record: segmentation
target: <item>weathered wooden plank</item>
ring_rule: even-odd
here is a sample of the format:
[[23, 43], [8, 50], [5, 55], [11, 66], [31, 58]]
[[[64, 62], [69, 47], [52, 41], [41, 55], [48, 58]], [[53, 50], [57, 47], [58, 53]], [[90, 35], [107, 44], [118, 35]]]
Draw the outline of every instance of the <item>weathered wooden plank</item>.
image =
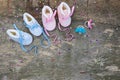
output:
[[[41, 14], [42, 7], [45, 5], [49, 5], [52, 9], [56, 9], [61, 2], [63, 1], [67, 2], [70, 7], [72, 7], [75, 1], [76, 1], [75, 10], [75, 12], [72, 18], [76, 20], [87, 20], [91, 18], [95, 21], [98, 22], [107, 23], [111, 24], [120, 25], [120, 0], [43, 0], [45, 1], [39, 0], [0, 0], [0, 14], [6, 13], [4, 14], [9, 15], [13, 15], [19, 13], [20, 15], [20, 12], [17, 10], [21, 10], [20, 9], [24, 11], [25, 9], [28, 12], [32, 13], [36, 18], [40, 16]], [[22, 15], [23, 13], [23, 12], [21, 13]], [[39, 11], [36, 11], [37, 10]]]

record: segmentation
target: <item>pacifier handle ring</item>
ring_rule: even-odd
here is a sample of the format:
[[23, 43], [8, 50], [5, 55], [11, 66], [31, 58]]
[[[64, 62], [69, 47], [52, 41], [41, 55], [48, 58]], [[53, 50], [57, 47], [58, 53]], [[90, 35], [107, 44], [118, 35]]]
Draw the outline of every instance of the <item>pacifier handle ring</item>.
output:
[[85, 21], [84, 24], [85, 27], [88, 28], [88, 21]]

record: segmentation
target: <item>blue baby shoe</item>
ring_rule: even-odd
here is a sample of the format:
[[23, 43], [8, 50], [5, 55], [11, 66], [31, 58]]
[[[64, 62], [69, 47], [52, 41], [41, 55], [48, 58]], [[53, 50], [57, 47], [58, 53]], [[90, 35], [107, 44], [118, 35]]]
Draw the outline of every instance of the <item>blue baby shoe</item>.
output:
[[26, 52], [28, 52], [32, 50], [33, 49], [35, 49], [35, 53], [37, 53], [37, 46], [30, 46], [29, 48], [25, 48], [25, 45], [30, 45], [31, 44], [33, 40], [32, 36], [28, 33], [22, 31], [18, 29], [16, 25], [14, 23], [13, 25], [15, 29], [8, 29], [7, 32], [8, 36], [14, 41], [19, 43], [22, 50]]
[[79, 25], [76, 29], [75, 27], [75, 32], [81, 34], [85, 34], [86, 33], [86, 29], [82, 26]]
[[28, 13], [24, 13], [23, 15], [23, 19], [26, 26], [32, 34], [36, 36], [40, 36], [42, 33], [42, 28], [40, 24], [38, 22], [33, 16]]
[[[41, 39], [40, 44], [43, 48], [45, 48], [49, 47], [51, 43], [49, 39], [45, 33], [42, 27], [41, 26], [33, 16], [28, 13], [24, 13], [23, 16], [23, 18], [25, 25], [30, 31], [33, 35], [38, 36], [43, 35], [43, 39]], [[47, 45], [45, 45], [43, 41], [46, 41], [47, 43]]]
[[[43, 48], [46, 48], [50, 46], [50, 44], [51, 44], [49, 39], [45, 33], [43, 29], [36, 19], [31, 15], [28, 13], [24, 13], [23, 16], [23, 18], [25, 25], [30, 31], [33, 35], [38, 36], [43, 35], [43, 39], [41, 39], [40, 44]], [[44, 44], [44, 41], [48, 42], [47, 43], [47, 45]]]
[[8, 29], [7, 32], [8, 36], [14, 41], [19, 43], [23, 45], [30, 45], [31, 44], [33, 40], [32, 36], [28, 33], [24, 32], [20, 30], [18, 32], [18, 28], [17, 30], [15, 23], [14, 25], [15, 29]]

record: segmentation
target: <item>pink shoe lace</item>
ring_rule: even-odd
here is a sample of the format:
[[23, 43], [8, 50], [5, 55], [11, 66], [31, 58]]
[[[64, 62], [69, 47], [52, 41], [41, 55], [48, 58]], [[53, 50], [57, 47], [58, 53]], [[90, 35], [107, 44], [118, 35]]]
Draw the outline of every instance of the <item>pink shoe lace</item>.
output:
[[64, 40], [68, 41], [72, 41], [75, 37], [74, 38], [73, 34], [70, 33], [70, 28], [66, 28], [62, 29], [60, 25], [60, 23], [58, 23], [58, 27], [60, 31], [64, 31], [65, 33], [66, 39]]
[[[58, 38], [56, 34], [49, 34], [47, 30], [45, 29], [44, 29], [46, 34], [52, 38], [53, 38], [53, 42], [55, 46], [56, 45], [60, 43], [62, 41], [58, 40]], [[54, 13], [51, 18], [47, 18], [46, 21], [46, 23], [51, 21], [53, 17], [55, 17], [57, 11], [55, 9]]]

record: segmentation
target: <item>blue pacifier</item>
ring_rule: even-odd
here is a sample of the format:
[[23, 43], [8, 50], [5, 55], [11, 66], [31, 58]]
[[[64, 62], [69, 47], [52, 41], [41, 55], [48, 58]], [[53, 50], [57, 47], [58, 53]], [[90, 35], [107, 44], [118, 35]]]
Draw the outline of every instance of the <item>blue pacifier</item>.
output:
[[75, 28], [75, 32], [81, 34], [85, 34], [86, 32], [86, 30], [83, 26], [79, 25], [79, 26]]

